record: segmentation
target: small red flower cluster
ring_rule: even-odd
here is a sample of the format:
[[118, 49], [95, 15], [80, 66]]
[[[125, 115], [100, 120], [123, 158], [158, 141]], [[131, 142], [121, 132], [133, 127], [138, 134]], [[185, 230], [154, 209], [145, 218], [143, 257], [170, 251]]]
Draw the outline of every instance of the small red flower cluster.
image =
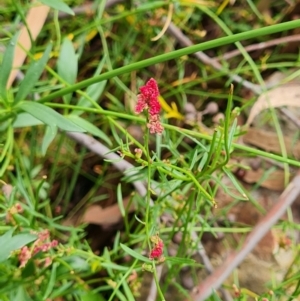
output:
[[151, 134], [158, 133], [156, 134], [161, 134], [164, 129], [160, 122], [159, 113], [161, 108], [160, 104], [158, 100], [159, 92], [157, 83], [155, 79], [151, 78], [146, 84], [139, 89], [141, 93], [137, 97], [137, 102], [136, 106], [135, 111], [138, 114], [145, 110], [148, 110], [148, 122], [147, 126], [149, 129]]
[[164, 245], [162, 239], [157, 235], [151, 237], [151, 240], [154, 245], [154, 246], [150, 253], [149, 258], [152, 259], [157, 259], [161, 260], [163, 257], [162, 258], [163, 253], [163, 249]]
[[[40, 252], [44, 252], [44, 253], [57, 246], [58, 245], [58, 241], [57, 240], [53, 240], [49, 242], [44, 242], [49, 239], [50, 235], [49, 231], [48, 230], [44, 230], [38, 234], [38, 239], [34, 242], [32, 247], [30, 249], [26, 246], [22, 247], [18, 256], [20, 264], [20, 267], [24, 267], [31, 258], [36, 254]], [[48, 266], [51, 262], [51, 260], [48, 256], [45, 260], [45, 266]]]

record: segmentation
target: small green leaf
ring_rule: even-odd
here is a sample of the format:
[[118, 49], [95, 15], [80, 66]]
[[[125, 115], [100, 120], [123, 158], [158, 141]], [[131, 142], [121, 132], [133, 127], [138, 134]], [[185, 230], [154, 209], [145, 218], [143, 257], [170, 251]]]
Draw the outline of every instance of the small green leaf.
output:
[[6, 233], [0, 237], [0, 243], [1, 247], [0, 252], [0, 263], [8, 259], [12, 251], [19, 249], [29, 243], [37, 239], [37, 236], [32, 234], [21, 234], [11, 237], [12, 232], [10, 231], [8, 234]]
[[56, 282], [56, 272], [58, 264], [57, 262], [54, 262], [52, 266], [51, 274], [50, 276], [50, 280], [48, 277], [48, 284], [46, 290], [45, 294], [44, 292], [43, 300], [46, 300], [49, 296], [53, 290], [54, 286]]
[[85, 130], [78, 126], [74, 123], [58, 113], [54, 110], [44, 105], [37, 102], [26, 101], [22, 101], [18, 106], [19, 108], [35, 117], [51, 127], [57, 126], [59, 128], [64, 131], [85, 132]]
[[109, 269], [117, 270], [126, 272], [128, 271], [128, 267], [123, 266], [112, 263], [106, 262], [108, 263], [101, 263], [101, 267], [103, 267]]
[[7, 46], [5, 52], [3, 56], [2, 63], [0, 67], [0, 94], [4, 100], [5, 99], [7, 98], [6, 91], [6, 85], [12, 68], [12, 64], [14, 55], [15, 46], [17, 41], [18, 35], [17, 33], [10, 41]]
[[70, 120], [75, 124], [78, 125], [78, 126], [94, 136], [98, 137], [104, 141], [110, 146], [112, 146], [112, 143], [108, 136], [102, 131], [97, 127], [88, 121], [76, 115], [72, 115], [74, 114], [66, 116], [65, 117]]
[[45, 155], [49, 146], [54, 139], [57, 133], [57, 127], [49, 126], [47, 126], [46, 129], [45, 134], [43, 138], [42, 145], [42, 149], [41, 151], [43, 156]]
[[165, 260], [173, 263], [176, 264], [183, 264], [190, 265], [195, 263], [195, 260], [187, 258], [173, 257], [166, 257]]
[[11, 294], [11, 299], [9, 300], [17, 300], [28, 301], [32, 301], [32, 300], [29, 296], [27, 291], [25, 290], [23, 286], [19, 286], [16, 291], [16, 294], [14, 294], [13, 298]]
[[31, 114], [27, 113], [22, 113], [18, 114], [16, 119], [13, 124], [13, 125], [14, 128], [18, 128], [29, 127], [43, 124], [44, 123], [40, 120], [32, 116]]
[[87, 292], [89, 293], [86, 293], [82, 295], [81, 296], [80, 300], [85, 301], [105, 301], [105, 299], [100, 295], [96, 293], [91, 292]]
[[69, 6], [64, 3], [63, 1], [59, 0], [40, 0], [42, 3], [52, 8], [69, 14], [74, 15], [75, 15], [74, 13]]
[[[57, 63], [57, 67], [58, 73], [67, 83], [71, 85], [75, 83], [77, 77], [78, 67], [78, 63], [73, 44], [68, 38], [65, 38], [62, 45]], [[65, 103], [69, 103], [71, 99], [72, 94], [68, 94], [63, 96]]]
[[127, 253], [133, 257], [137, 259], [147, 263], [151, 263], [151, 260], [148, 258], [142, 255], [131, 249], [125, 245], [124, 244], [120, 244], [121, 248]]
[[25, 98], [31, 91], [40, 77], [44, 69], [47, 62], [52, 48], [52, 44], [49, 44], [46, 49], [41, 59], [37, 61], [32, 62], [28, 69], [24, 78], [21, 83], [18, 91], [15, 97], [15, 103], [25, 99]]
[[68, 38], [65, 38], [62, 44], [59, 56], [57, 63], [58, 74], [67, 82], [71, 84], [75, 83], [77, 76], [78, 67], [78, 63], [73, 44]]
[[6, 242], [10, 240], [15, 229], [10, 229], [10, 230], [6, 232], [1, 236], [0, 237], [0, 245], [3, 246], [1, 245], [8, 243]]
[[123, 202], [122, 189], [121, 183], [119, 183], [117, 187], [117, 199], [119, 207], [121, 214], [122, 217], [125, 217], [126, 214]]

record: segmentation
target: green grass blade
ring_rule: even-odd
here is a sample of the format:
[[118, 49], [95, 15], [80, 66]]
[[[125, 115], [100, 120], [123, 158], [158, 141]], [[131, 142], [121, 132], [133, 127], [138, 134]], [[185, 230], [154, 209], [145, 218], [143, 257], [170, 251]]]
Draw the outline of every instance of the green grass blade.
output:
[[0, 96], [5, 100], [7, 99], [6, 90], [6, 86], [12, 67], [13, 60], [16, 43], [18, 37], [17, 33], [10, 41], [7, 46], [5, 51], [0, 69]]
[[24, 78], [22, 81], [18, 91], [15, 97], [15, 101], [14, 102], [15, 104], [22, 100], [26, 99], [25, 98], [31, 91], [40, 77], [48, 60], [52, 47], [52, 44], [49, 44], [46, 49], [41, 59], [38, 61], [33, 62], [28, 69]]

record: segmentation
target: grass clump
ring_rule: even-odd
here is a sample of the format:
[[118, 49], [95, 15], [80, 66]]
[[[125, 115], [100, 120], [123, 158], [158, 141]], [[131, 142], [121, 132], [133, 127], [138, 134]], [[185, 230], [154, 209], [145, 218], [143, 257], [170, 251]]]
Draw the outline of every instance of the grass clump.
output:
[[[278, 4], [273, 7], [274, 21], [265, 18], [254, 1], [230, 6], [226, 0], [221, 6], [214, 1], [142, 1], [138, 6], [123, 2], [107, 9], [108, 1], [44, 1], [51, 9], [37, 39], [30, 36], [32, 46], [26, 48], [20, 41], [20, 20], [24, 23], [24, 30], [32, 30], [38, 21], [30, 21], [26, 16], [37, 4], [11, 3], [0, 7], [3, 14], [1, 36], [3, 47], [0, 70], [0, 106], [1, 132], [0, 173], [2, 186], [0, 232], [0, 300], [148, 300], [151, 280], [156, 284], [157, 300], [189, 300], [191, 287], [204, 278], [203, 248], [205, 241], [226, 236], [221, 249], [229, 249], [233, 235], [249, 232], [254, 224], [240, 224], [227, 218], [231, 207], [249, 202], [260, 211], [265, 211], [240, 181], [237, 172], [250, 169], [242, 162], [243, 158], [260, 156], [284, 163], [286, 173], [291, 165], [299, 167], [299, 162], [284, 151], [284, 143], [281, 138], [282, 154], [275, 154], [240, 144], [239, 139], [248, 129], [239, 121], [252, 102], [245, 101], [244, 79], [262, 92], [266, 89], [261, 70], [285, 69], [298, 64], [296, 54], [283, 55], [278, 47], [269, 59], [252, 57], [244, 48], [246, 41], [254, 43], [270, 38], [272, 34], [282, 35], [300, 25], [299, 20], [283, 22]], [[289, 295], [298, 296], [297, 282], [299, 278], [290, 268], [283, 282], [270, 285], [272, 292], [262, 293], [243, 288], [225, 286], [236, 300], [246, 300], [248, 296], [264, 300]], [[202, 50], [214, 57], [232, 49], [234, 44], [240, 51], [244, 59], [229, 61], [220, 59], [217, 69], [192, 56]], [[171, 19], [195, 44], [181, 49], [177, 40], [162, 29]], [[18, 47], [23, 47], [27, 57], [12, 85], [11, 77]], [[218, 206], [220, 190], [232, 199], [231, 204]], [[270, 115], [277, 133], [281, 133], [278, 117], [273, 109]], [[297, 225], [291, 220], [277, 227], [290, 230]], [[186, 270], [192, 280], [192, 285], [181, 281]], [[219, 294], [214, 293], [210, 300], [220, 300]], [[72, 8], [77, 10], [77, 16], [71, 18]], [[232, 85], [238, 76], [243, 79]], [[291, 294], [290, 287], [296, 287]]]

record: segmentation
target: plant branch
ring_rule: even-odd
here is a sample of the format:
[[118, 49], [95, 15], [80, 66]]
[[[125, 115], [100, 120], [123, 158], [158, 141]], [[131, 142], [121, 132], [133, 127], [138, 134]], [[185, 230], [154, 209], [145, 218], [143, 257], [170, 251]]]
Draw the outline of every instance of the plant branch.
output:
[[134, 71], [142, 69], [152, 65], [174, 59], [197, 52], [206, 50], [237, 42], [238, 41], [250, 39], [256, 37], [267, 35], [299, 27], [300, 23], [300, 20], [296, 20], [287, 22], [253, 30], [224, 37], [214, 40], [201, 43], [167, 53], [161, 54], [154, 57], [130, 64], [107, 72], [102, 74], [77, 83], [69, 87], [64, 88], [41, 98], [39, 102], [46, 102], [56, 98], [86, 87], [99, 82]]
[[[298, 35], [294, 35], [275, 39], [268, 41], [250, 45], [246, 46], [244, 46], [244, 49], [248, 52], [257, 51], [255, 50], [260, 50], [281, 44], [293, 42], [299, 42], [300, 40], [300, 34], [296, 34]], [[237, 49], [232, 51], [228, 52], [217, 58], [213, 58], [212, 60], [217, 61], [223, 60], [227, 60], [239, 55], [242, 55], [240, 51]]]
[[271, 227], [275, 225], [288, 208], [294, 201], [300, 193], [300, 171], [298, 173], [279, 198], [278, 202], [274, 205], [264, 218], [256, 225], [246, 239], [239, 252], [232, 252], [223, 263], [220, 267], [219, 267], [209, 276], [197, 286], [196, 291], [191, 295], [191, 299], [195, 301], [204, 301], [214, 292], [212, 291], [219, 288], [232, 272], [244, 259], [254, 248], [260, 240], [264, 237]]

